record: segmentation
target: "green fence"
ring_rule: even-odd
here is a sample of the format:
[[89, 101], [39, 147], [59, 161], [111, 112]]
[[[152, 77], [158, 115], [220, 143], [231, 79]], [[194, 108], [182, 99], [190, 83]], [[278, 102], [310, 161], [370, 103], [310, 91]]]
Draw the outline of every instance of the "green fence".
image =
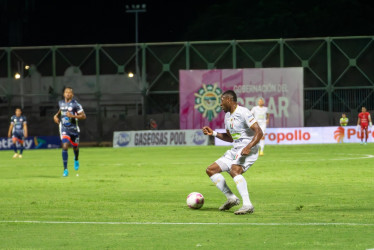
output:
[[[131, 44], [27, 47], [0, 48], [0, 94], [1, 116], [11, 116], [14, 106], [20, 106], [20, 102], [32, 113], [41, 116], [50, 114], [49, 108], [55, 105], [60, 96], [63, 85], [71, 79], [78, 82], [77, 77], [89, 76], [86, 90], [79, 93], [80, 97], [90, 103], [88, 111], [96, 117], [95, 123], [100, 127], [109, 114], [117, 113], [120, 120], [132, 115], [139, 115], [144, 119], [133, 126], [139, 129], [145, 128], [150, 114], [177, 114], [179, 110], [179, 69], [249, 68], [274, 67], [304, 67], [305, 125], [315, 125], [307, 119], [314, 110], [328, 112], [329, 118], [320, 125], [335, 125], [333, 113], [342, 112], [356, 114], [361, 106], [365, 106], [370, 110], [374, 110], [373, 94], [374, 90], [374, 36], [362, 37], [336, 37], [293, 39], [243, 40], [194, 42], [160, 43]], [[111, 91], [106, 76], [117, 77], [120, 88]], [[38, 87], [29, 87], [38, 82], [37, 77], [32, 77], [36, 73], [46, 79]], [[13, 77], [17, 71], [21, 74], [21, 78], [17, 80]], [[102, 128], [98, 127], [99, 138], [103, 136]], [[129, 72], [136, 73], [134, 78], [127, 77]], [[21, 79], [23, 87], [15, 87]], [[24, 69], [27, 64], [30, 69]]]

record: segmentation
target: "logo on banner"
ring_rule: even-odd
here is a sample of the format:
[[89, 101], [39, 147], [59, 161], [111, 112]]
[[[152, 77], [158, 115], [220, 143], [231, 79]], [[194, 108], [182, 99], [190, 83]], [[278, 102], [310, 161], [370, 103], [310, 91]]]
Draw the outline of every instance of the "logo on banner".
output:
[[46, 141], [42, 139], [37, 137], [36, 135], [34, 138], [34, 144], [36, 149], [43, 148], [46, 143]]
[[130, 142], [130, 138], [129, 134], [125, 133], [120, 133], [118, 136], [117, 141], [117, 145], [119, 146], [123, 146], [121, 147], [127, 146]]
[[195, 94], [195, 109], [197, 109], [202, 115], [204, 117], [211, 121], [214, 119], [221, 110], [220, 104], [220, 100], [222, 93], [222, 89], [218, 88], [216, 84], [213, 85], [209, 84], [207, 85], [203, 84], [201, 88]]
[[202, 131], [196, 131], [193, 137], [193, 142], [197, 145], [203, 145], [201, 144], [205, 143], [206, 139], [206, 136], [204, 135]]
[[334, 139], [339, 143], [343, 143], [344, 136], [345, 132], [345, 129], [342, 127], [338, 127], [336, 131], [334, 131]]

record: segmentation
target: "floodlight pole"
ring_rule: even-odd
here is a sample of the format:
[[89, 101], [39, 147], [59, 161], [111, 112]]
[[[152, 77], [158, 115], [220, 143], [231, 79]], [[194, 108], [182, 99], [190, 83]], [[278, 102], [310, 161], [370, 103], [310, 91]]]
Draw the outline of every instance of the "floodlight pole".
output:
[[20, 75], [20, 87], [21, 103], [21, 108], [23, 111], [24, 107], [24, 91], [23, 87], [24, 83], [23, 79], [24, 77], [24, 63], [19, 61], [18, 60], [17, 65], [18, 72]]
[[[126, 13], [134, 13], [135, 15], [135, 70], [136, 80], [138, 84], [139, 87], [141, 82], [142, 83], [143, 83], [141, 73], [139, 67], [138, 45], [139, 41], [139, 37], [138, 26], [139, 26], [138, 21], [138, 14], [141, 13], [145, 13], [146, 11], [146, 4], [133, 4], [131, 5], [126, 5]], [[146, 116], [146, 90], [145, 86], [141, 86], [143, 87], [143, 100], [142, 111], [144, 120], [144, 124], [145, 124]]]
[[141, 79], [139, 67], [138, 45], [139, 41], [138, 22], [138, 14], [141, 13], [145, 13], [146, 11], [146, 5], [144, 4], [133, 4], [131, 5], [126, 5], [126, 13], [134, 13], [135, 15], [135, 59], [135, 72], [137, 79]]

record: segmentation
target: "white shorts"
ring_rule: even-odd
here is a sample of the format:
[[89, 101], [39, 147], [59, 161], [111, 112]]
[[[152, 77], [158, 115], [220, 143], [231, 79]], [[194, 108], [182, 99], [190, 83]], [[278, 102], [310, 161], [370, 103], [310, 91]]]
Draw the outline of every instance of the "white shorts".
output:
[[223, 172], [230, 172], [232, 165], [239, 165], [243, 167], [243, 172], [245, 172], [254, 164], [258, 157], [259, 150], [259, 146], [257, 145], [251, 148], [251, 151], [249, 155], [245, 156], [241, 156], [241, 152], [246, 145], [245, 145], [238, 147], [227, 150], [223, 156], [219, 158], [216, 162], [220, 167]]
[[260, 122], [262, 123], [258, 122], [259, 125], [263, 132], [263, 134], [265, 134], [266, 126], [266, 122]]

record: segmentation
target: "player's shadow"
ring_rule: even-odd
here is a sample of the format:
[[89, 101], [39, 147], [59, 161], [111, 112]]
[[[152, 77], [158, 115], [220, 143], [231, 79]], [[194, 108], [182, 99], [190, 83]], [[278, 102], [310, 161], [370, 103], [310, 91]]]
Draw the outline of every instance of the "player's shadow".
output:
[[33, 177], [40, 178], [46, 178], [51, 179], [49, 178], [54, 179], [62, 178], [64, 177], [53, 175], [48, 176], [50, 175], [37, 175], [39, 176], [35, 176]]
[[221, 211], [220, 211], [218, 207], [204, 207], [200, 209], [197, 209], [203, 212], [204, 211], [210, 211], [219, 213], [223, 213], [227, 212], [231, 213], [235, 210], [229, 211], [231, 210]]

